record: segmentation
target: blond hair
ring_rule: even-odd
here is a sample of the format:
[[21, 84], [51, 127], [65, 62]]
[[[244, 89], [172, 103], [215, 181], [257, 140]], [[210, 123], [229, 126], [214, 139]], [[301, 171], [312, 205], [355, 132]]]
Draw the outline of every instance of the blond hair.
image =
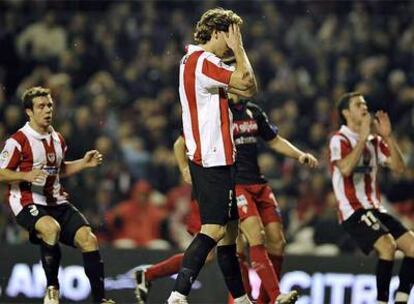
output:
[[230, 25], [233, 24], [242, 25], [243, 21], [240, 16], [239, 16], [231, 10], [226, 10], [220, 7], [212, 9], [205, 12], [197, 23], [196, 28], [194, 35], [194, 39], [195, 43], [199, 44], [203, 44], [209, 41], [214, 30], [219, 31], [223, 31], [227, 32]]
[[51, 92], [50, 89], [45, 88], [38, 86], [37, 87], [33, 87], [26, 89], [22, 96], [22, 98], [24, 109], [33, 109], [33, 99], [40, 96], [51, 96]]

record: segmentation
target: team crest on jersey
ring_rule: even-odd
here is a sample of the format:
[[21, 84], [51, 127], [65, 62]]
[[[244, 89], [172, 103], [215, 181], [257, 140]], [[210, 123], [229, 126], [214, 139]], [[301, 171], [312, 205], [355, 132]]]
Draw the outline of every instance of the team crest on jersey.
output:
[[54, 163], [56, 159], [56, 157], [54, 153], [47, 153], [47, 158], [49, 162]]

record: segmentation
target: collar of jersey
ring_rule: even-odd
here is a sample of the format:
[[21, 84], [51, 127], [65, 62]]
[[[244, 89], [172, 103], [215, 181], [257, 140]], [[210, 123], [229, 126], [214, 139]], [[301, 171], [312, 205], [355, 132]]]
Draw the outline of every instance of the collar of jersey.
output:
[[[348, 137], [349, 138], [357, 139], [359, 138], [359, 134], [351, 130], [348, 126], [344, 125], [342, 125], [340, 129], [340, 133], [341, 133]], [[376, 136], [373, 136], [372, 134], [368, 136], [368, 141], [374, 138]]]
[[41, 134], [32, 128], [29, 124], [29, 122], [26, 122], [25, 127], [24, 125], [23, 130], [32, 136], [38, 139], [45, 139], [49, 138], [50, 134], [51, 136], [54, 130], [52, 126], [49, 127], [49, 132], [46, 134]]
[[198, 51], [204, 51], [206, 52], [203, 48], [197, 45], [191, 44], [190, 43], [187, 47], [187, 53], [190, 53], [188, 54]]

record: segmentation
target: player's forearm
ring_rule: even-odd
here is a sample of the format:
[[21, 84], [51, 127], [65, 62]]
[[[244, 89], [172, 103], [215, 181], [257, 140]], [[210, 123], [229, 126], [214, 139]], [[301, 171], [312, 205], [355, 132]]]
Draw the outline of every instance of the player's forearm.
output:
[[188, 161], [186, 153], [185, 142], [183, 137], [181, 136], [179, 137], [178, 137], [174, 144], [174, 154], [178, 164], [179, 168], [181, 172], [187, 167], [188, 167]]
[[62, 171], [60, 172], [60, 176], [63, 177], [68, 177], [73, 175], [85, 169], [86, 167], [82, 158], [77, 160], [71, 161], [66, 161], [64, 162], [64, 166], [62, 166]]
[[240, 82], [241, 86], [236, 88], [243, 91], [248, 91], [254, 95], [257, 91], [257, 84], [253, 69], [248, 58], [246, 53], [243, 47], [240, 47], [233, 51], [235, 56], [236, 62], [236, 68], [234, 72], [236, 76], [241, 80]]
[[359, 160], [365, 147], [365, 140], [359, 140], [355, 147], [354, 148], [351, 153], [342, 159], [336, 161], [336, 165], [339, 169], [342, 175], [346, 176], [346, 177], [350, 175], [351, 174], [358, 163]]
[[304, 154], [304, 152], [299, 149], [286, 139], [278, 135], [277, 137], [270, 142], [270, 146], [274, 151], [279, 153], [285, 156], [295, 159], [299, 159], [300, 156]]
[[25, 172], [14, 171], [7, 169], [0, 169], [0, 182], [8, 183], [21, 182], [26, 181], [25, 176]]
[[229, 88], [228, 92], [231, 93], [235, 94], [241, 97], [244, 97], [249, 98], [253, 96], [257, 91], [257, 90], [254, 85], [246, 90], [241, 90], [233, 88]]
[[402, 153], [394, 137], [392, 136], [391, 136], [387, 138], [384, 138], [385, 143], [387, 144], [390, 150], [389, 167], [392, 170], [396, 172], [401, 173], [405, 170], [406, 166], [403, 157]]

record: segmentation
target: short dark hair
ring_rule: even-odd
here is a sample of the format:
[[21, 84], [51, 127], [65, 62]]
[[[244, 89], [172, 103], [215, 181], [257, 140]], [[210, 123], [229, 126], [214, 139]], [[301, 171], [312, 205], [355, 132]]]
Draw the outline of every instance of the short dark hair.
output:
[[362, 94], [358, 92], [349, 92], [344, 94], [340, 97], [340, 98], [337, 103], [337, 107], [340, 120], [341, 124], [346, 124], [346, 119], [343, 114], [343, 110], [348, 109], [352, 98], [360, 96], [362, 96]]
[[194, 39], [195, 43], [199, 44], [203, 44], [209, 41], [214, 30], [227, 32], [230, 25], [233, 24], [241, 25], [243, 21], [238, 15], [231, 10], [226, 10], [220, 7], [212, 9], [205, 12], [197, 23], [194, 35]]
[[22, 98], [23, 105], [24, 109], [33, 109], [33, 99], [37, 97], [44, 96], [51, 96], [51, 92], [50, 89], [45, 88], [38, 86], [37, 87], [33, 87], [29, 88], [23, 93]]

